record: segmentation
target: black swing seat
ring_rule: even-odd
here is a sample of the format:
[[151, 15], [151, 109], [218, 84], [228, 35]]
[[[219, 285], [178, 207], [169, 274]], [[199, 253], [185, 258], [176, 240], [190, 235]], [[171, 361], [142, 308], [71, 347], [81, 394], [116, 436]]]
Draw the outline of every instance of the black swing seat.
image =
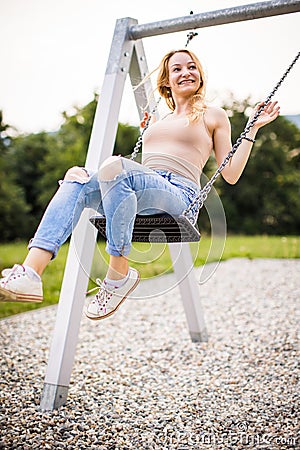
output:
[[[137, 242], [164, 243], [194, 242], [198, 242], [200, 239], [200, 231], [183, 215], [175, 217], [165, 214], [156, 214], [154, 215], [137, 215], [135, 220], [132, 241]], [[95, 226], [103, 237], [106, 237], [106, 217], [99, 215], [95, 215], [90, 218], [90, 222]]]

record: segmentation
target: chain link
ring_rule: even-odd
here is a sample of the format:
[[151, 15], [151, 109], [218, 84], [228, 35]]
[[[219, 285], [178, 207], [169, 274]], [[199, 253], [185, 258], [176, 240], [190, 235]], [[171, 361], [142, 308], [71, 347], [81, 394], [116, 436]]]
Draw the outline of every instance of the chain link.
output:
[[255, 114], [250, 122], [248, 122], [246, 126], [234, 145], [218, 168], [214, 174], [211, 178], [201, 190], [200, 192], [189, 206], [183, 213], [184, 216], [188, 218], [192, 222], [190, 214], [191, 210], [197, 205], [198, 211], [202, 208], [214, 183], [220, 174], [224, 169], [227, 165], [241, 144], [243, 139], [245, 138], [247, 134], [256, 122], [263, 111], [277, 91], [295, 64], [300, 56], [300, 51], [298, 53], [281, 78], [280, 79], [262, 105]]
[[139, 152], [142, 147], [143, 140], [143, 136], [145, 132], [148, 128], [152, 117], [156, 112], [158, 108], [159, 104], [160, 100], [161, 102], [161, 97], [159, 97], [157, 101], [155, 106], [150, 113], [144, 127], [140, 133], [140, 134], [134, 148], [132, 153], [130, 157], [130, 160], [135, 160]]
[[185, 48], [187, 48], [191, 40], [198, 35], [198, 33], [193, 31], [192, 31], [188, 33], [187, 36], [187, 40], [185, 46]]

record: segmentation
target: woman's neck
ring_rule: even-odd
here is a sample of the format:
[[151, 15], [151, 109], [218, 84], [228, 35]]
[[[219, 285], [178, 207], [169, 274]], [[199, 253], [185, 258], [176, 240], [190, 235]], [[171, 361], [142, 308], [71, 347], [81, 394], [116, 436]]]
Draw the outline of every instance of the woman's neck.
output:
[[185, 99], [182, 98], [178, 99], [174, 99], [175, 103], [175, 108], [173, 112], [174, 115], [179, 116], [185, 116], [189, 114], [191, 110], [189, 99]]

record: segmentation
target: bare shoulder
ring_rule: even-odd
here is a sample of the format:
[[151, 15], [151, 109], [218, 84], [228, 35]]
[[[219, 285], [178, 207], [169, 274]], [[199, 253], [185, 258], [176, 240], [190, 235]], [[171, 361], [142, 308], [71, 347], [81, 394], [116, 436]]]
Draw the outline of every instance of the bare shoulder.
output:
[[209, 129], [213, 132], [217, 128], [223, 125], [223, 126], [228, 124], [229, 120], [226, 112], [223, 108], [216, 106], [207, 106], [205, 113], [205, 121]]
[[227, 120], [228, 118], [226, 111], [222, 108], [217, 106], [207, 106], [207, 108], [205, 113], [205, 117], [208, 121], [209, 120], [217, 122], [222, 121], [225, 119]]

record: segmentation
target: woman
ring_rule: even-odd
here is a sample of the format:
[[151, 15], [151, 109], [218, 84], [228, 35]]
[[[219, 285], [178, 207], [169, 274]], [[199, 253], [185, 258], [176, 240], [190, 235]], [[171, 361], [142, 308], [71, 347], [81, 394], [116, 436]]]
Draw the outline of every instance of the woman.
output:
[[[74, 167], [68, 170], [57, 192], [50, 202], [34, 237], [29, 244], [29, 252], [22, 265], [16, 265], [11, 269], [5, 269], [0, 284], [0, 301], [22, 301], [37, 302], [43, 299], [41, 276], [48, 263], [56, 256], [58, 250], [71, 233], [85, 207], [90, 207], [105, 215], [107, 222], [107, 244], [106, 249], [110, 256], [108, 272], [95, 297], [86, 308], [86, 315], [91, 319], [102, 319], [113, 314], [126, 298], [138, 285], [139, 275], [135, 269], [129, 267], [127, 256], [130, 251], [134, 218], [136, 214], [152, 214], [166, 212], [172, 215], [179, 215], [185, 210], [199, 192], [200, 174], [213, 149], [219, 165], [231, 148], [231, 131], [229, 121], [224, 109], [205, 105], [204, 100], [206, 83], [202, 67], [195, 54], [187, 50], [170, 51], [162, 60], [160, 65], [157, 85], [160, 95], [164, 97], [171, 112], [162, 120], [152, 122], [144, 134], [142, 165], [125, 158], [113, 156], [107, 159], [100, 168], [98, 173], [88, 173], [84, 168]], [[274, 102], [267, 106], [222, 173], [223, 178], [232, 185], [239, 179], [247, 163], [256, 134], [259, 128], [272, 121], [279, 115], [279, 106]], [[145, 126], [147, 113], [141, 125]]]

